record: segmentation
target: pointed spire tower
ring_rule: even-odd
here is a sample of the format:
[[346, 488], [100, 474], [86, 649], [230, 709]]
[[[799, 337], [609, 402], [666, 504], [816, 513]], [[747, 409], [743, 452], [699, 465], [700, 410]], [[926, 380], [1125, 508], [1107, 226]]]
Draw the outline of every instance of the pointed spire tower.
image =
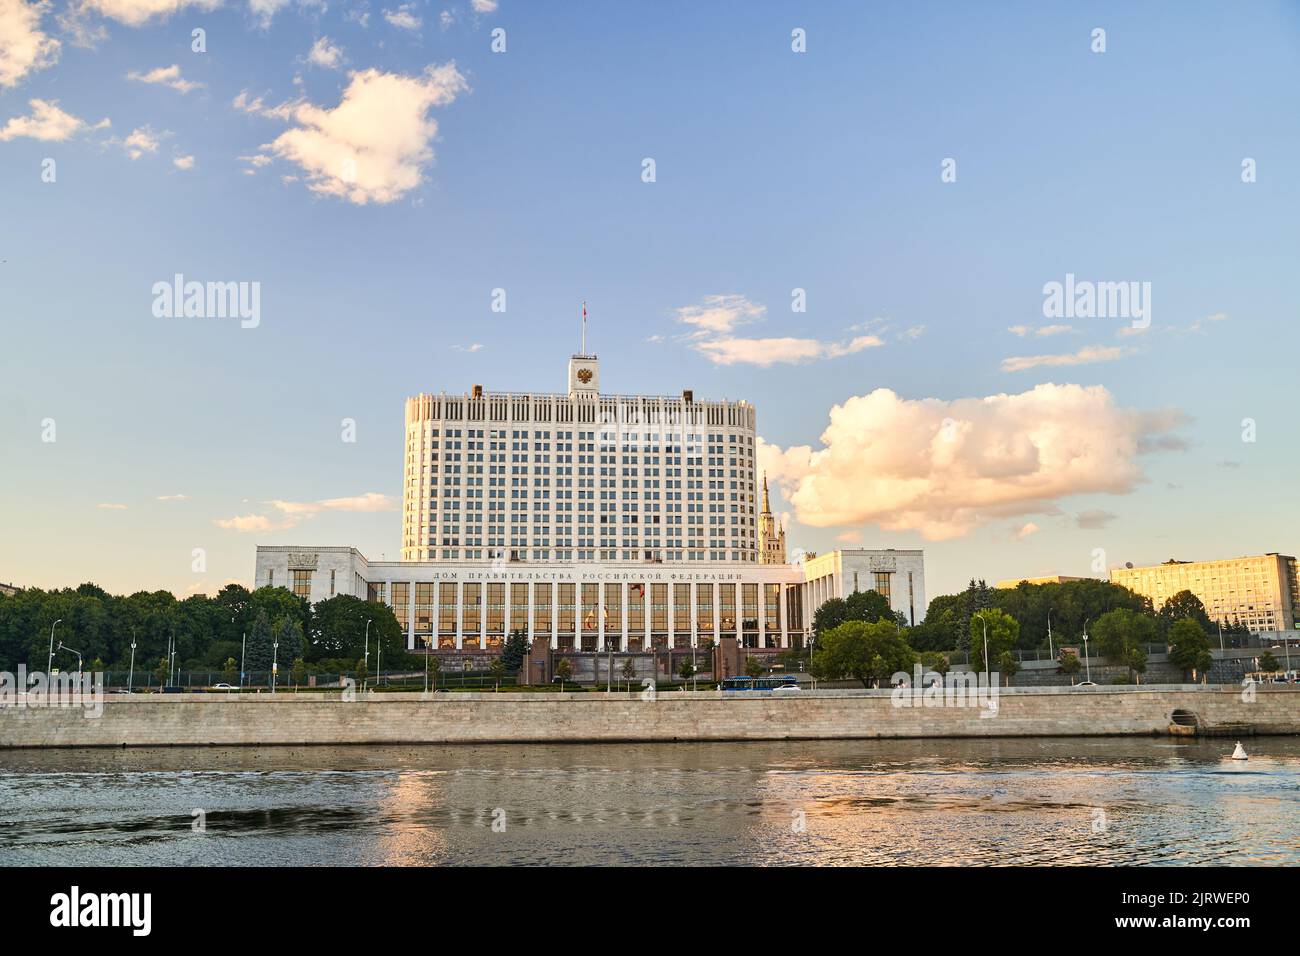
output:
[[759, 518], [759, 542], [760, 564], [786, 564], [785, 532], [783, 528], [778, 530], [770, 506], [770, 499], [767, 478], [764, 471], [763, 480], [762, 507]]

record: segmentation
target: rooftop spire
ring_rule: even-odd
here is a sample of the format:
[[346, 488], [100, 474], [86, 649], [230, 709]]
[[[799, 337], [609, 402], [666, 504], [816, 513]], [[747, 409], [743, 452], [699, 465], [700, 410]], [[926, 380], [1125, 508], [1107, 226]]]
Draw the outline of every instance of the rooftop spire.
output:
[[763, 477], [763, 495], [762, 514], [770, 514], [770, 505], [768, 487], [766, 473], [764, 470]]
[[581, 355], [587, 355], [586, 346], [587, 309], [585, 300], [583, 300], [582, 309], [582, 322]]

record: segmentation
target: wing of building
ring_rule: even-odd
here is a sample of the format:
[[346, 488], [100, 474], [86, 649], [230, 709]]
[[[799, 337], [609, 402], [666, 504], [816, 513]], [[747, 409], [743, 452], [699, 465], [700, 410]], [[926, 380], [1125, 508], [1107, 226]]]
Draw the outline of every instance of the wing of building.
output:
[[426, 647], [488, 650], [517, 628], [567, 651], [640, 650], [693, 646], [732, 636], [748, 647], [800, 647], [819, 603], [861, 589], [879, 589], [910, 622], [925, 613], [922, 551], [837, 551], [808, 563], [787, 563], [784, 530], [775, 526], [763, 477], [761, 507], [756, 510], [756, 409], [747, 401], [698, 401], [690, 389], [672, 397], [601, 394], [598, 356], [578, 353], [569, 359], [567, 393], [490, 392], [477, 385], [462, 395], [422, 394], [406, 400], [401, 561], [373, 562], [351, 547], [258, 546], [254, 587], [283, 586], [314, 602], [342, 593], [391, 605], [413, 649]]
[[1239, 558], [1195, 562], [1171, 560], [1157, 566], [1117, 568], [1110, 572], [1110, 581], [1150, 597], [1157, 612], [1167, 599], [1184, 590], [1190, 591], [1200, 599], [1211, 621], [1243, 624], [1253, 633], [1283, 632], [1295, 630], [1300, 606], [1300, 584], [1297, 577], [1297, 559], [1277, 552]]

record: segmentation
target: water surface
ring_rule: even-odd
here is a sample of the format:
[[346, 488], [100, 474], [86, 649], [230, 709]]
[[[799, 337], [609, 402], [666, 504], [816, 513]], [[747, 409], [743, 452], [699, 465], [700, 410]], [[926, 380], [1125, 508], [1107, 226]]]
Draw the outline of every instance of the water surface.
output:
[[1300, 864], [1300, 738], [1247, 738], [1250, 761], [1230, 761], [1233, 740], [1181, 742], [1161, 738], [780, 742], [625, 745], [529, 745], [0, 751], [0, 863], [8, 865], [270, 865], [653, 864], [982, 865], [1019, 864]]

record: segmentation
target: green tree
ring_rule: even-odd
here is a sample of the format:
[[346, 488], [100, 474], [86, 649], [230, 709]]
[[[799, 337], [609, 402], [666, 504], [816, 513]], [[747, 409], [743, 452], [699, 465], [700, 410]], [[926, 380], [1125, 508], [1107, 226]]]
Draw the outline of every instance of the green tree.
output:
[[907, 621], [893, 612], [887, 599], [875, 590], [855, 591], [845, 599], [833, 598], [824, 603], [814, 615], [814, 631], [820, 635], [848, 621], [876, 622], [880, 620], [899, 621], [900, 625], [906, 625]]
[[936, 651], [922, 651], [919, 655], [919, 661], [924, 671], [932, 671], [946, 676], [950, 668], [950, 662], [947, 655]]
[[568, 658], [563, 658], [555, 665], [555, 676], [560, 678], [562, 689], [564, 683], [572, 678], [573, 668]]
[[635, 662], [633, 658], [629, 656], [624, 658], [621, 669], [621, 675], [624, 680], [630, 683], [635, 678]]
[[1004, 650], [999, 654], [998, 661], [998, 669], [1004, 678], [1007, 686], [1010, 686], [1011, 679], [1020, 669], [1019, 663], [1014, 653], [1010, 650]]
[[683, 658], [678, 667], [678, 675], [684, 681], [688, 681], [696, 674], [696, 668], [690, 658]]
[[232, 656], [224, 661], [222, 672], [222, 678], [224, 683], [235, 684], [238, 676], [238, 665], [236, 660]]
[[1157, 636], [1156, 621], [1148, 615], [1121, 608], [1103, 614], [1092, 624], [1091, 635], [1096, 641], [1100, 654], [1112, 663], [1128, 667], [1130, 683], [1135, 675], [1146, 671], [1147, 655], [1145, 645], [1154, 642]]
[[154, 679], [161, 685], [167, 684], [169, 675], [169, 666], [167, 657], [159, 658], [158, 664], [153, 673]]
[[440, 658], [437, 655], [431, 654], [426, 658], [426, 666], [428, 674], [428, 679], [430, 687], [436, 688], [439, 683], [442, 667]]
[[1011, 650], [1017, 646], [1020, 630], [1019, 622], [1012, 616], [999, 609], [980, 609], [972, 614], [969, 624], [970, 667], [973, 672], [986, 670], [984, 656], [986, 635], [989, 658], [993, 662], [998, 661], [1003, 652]]
[[245, 659], [247, 672], [270, 672], [274, 653], [271, 623], [265, 611], [258, 611], [248, 633]]
[[1270, 651], [1266, 651], [1259, 657], [1258, 670], [1263, 673], [1273, 674], [1280, 670], [1280, 664], [1276, 657]]
[[307, 683], [308, 672], [306, 663], [300, 656], [293, 660], [291, 671], [291, 676], [294, 684], [299, 686]]
[[525, 629], [512, 630], [505, 643], [501, 657], [507, 670], [517, 673], [523, 665], [523, 661], [529, 650], [529, 644]]
[[1170, 647], [1169, 658], [1170, 662], [1183, 671], [1185, 677], [1190, 674], [1194, 680], [1198, 674], [1202, 674], [1211, 667], [1213, 660], [1208, 637], [1205, 631], [1191, 615], [1174, 621], [1170, 627], [1168, 637]]
[[505, 663], [501, 657], [497, 657], [492, 660], [489, 666], [489, 671], [494, 681], [497, 688], [499, 688], [501, 682], [507, 670]]
[[305, 657], [312, 661], [340, 657], [351, 658], [363, 656], [367, 649], [373, 659], [382, 641], [383, 659], [397, 666], [405, 656], [405, 635], [392, 609], [386, 604], [364, 601], [353, 596], [340, 594], [317, 603], [312, 610], [311, 619], [310, 644]]
[[1068, 650], [1062, 650], [1058, 657], [1058, 669], [1060, 673], [1067, 675], [1073, 675], [1079, 673], [1082, 667], [1079, 657], [1075, 652]]
[[894, 673], [901, 671], [910, 672], [916, 660], [916, 655], [894, 623], [888, 619], [876, 622], [848, 621], [821, 636], [819, 648], [813, 655], [812, 670], [819, 680], [857, 679], [867, 688], [873, 681], [886, 680]]
[[1183, 590], [1169, 597], [1163, 604], [1157, 616], [1159, 634], [1167, 640], [1173, 624], [1179, 620], [1190, 619], [1197, 623], [1204, 632], [1209, 633], [1217, 628], [1210, 620], [1201, 600], [1191, 590]]
[[765, 665], [759, 657], [753, 656], [747, 656], [744, 667], [746, 675], [752, 678], [756, 678], [762, 675], [765, 669]]

